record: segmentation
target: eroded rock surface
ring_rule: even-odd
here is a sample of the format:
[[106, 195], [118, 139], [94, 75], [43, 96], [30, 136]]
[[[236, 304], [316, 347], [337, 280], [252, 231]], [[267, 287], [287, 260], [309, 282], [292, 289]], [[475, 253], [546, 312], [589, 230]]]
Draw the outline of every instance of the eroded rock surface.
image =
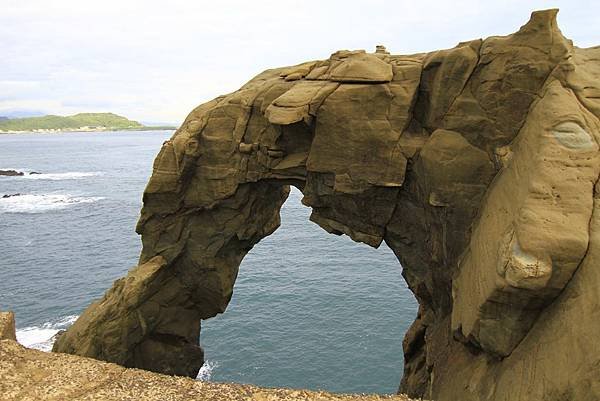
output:
[[326, 60], [265, 71], [237, 91], [197, 107], [157, 155], [137, 229], [144, 242], [139, 264], [57, 340], [55, 351], [73, 353], [160, 372], [194, 376], [203, 361], [198, 344], [200, 322], [226, 310], [242, 258], [259, 241], [276, 230], [289, 185], [297, 186], [304, 194], [303, 203], [313, 209], [311, 220], [330, 232], [377, 247], [385, 240], [401, 262], [405, 279], [420, 304], [419, 313], [404, 340], [405, 369], [400, 391], [437, 400], [591, 400], [600, 398], [600, 315], [600, 274], [596, 261], [600, 245], [596, 196], [600, 165], [600, 48], [580, 49], [564, 38], [556, 24], [556, 10], [534, 12], [529, 22], [512, 35], [464, 42], [454, 48], [426, 54], [392, 55], [380, 48], [372, 54], [361, 51], [338, 51]]

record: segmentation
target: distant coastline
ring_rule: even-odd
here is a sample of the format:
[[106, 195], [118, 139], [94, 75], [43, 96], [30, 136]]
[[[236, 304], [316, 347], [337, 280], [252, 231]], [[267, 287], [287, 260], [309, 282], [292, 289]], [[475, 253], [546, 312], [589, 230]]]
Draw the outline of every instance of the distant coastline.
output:
[[99, 132], [122, 131], [143, 131], [166, 130], [174, 130], [178, 127], [169, 125], [153, 126], [148, 126], [122, 116], [117, 115], [113, 113], [80, 113], [70, 116], [62, 116], [50, 115], [38, 117], [18, 118], [12, 119], [4, 118], [0, 118], [0, 134], [50, 133], [73, 132]]
[[170, 130], [176, 130], [177, 126], [142, 126], [144, 127], [130, 128], [106, 128], [100, 127], [88, 128], [84, 127], [76, 128], [54, 129], [40, 129], [17, 131], [8, 131], [0, 130], [0, 135], [4, 134], [8, 135], [21, 134], [48, 133], [94, 133], [105, 132], [128, 131], [147, 131]]

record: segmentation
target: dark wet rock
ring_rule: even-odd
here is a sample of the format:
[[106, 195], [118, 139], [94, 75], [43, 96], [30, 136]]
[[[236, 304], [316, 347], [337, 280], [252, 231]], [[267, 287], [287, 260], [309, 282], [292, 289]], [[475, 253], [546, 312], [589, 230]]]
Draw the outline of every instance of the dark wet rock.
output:
[[0, 170], [0, 176], [23, 176], [24, 174], [25, 173], [14, 170]]

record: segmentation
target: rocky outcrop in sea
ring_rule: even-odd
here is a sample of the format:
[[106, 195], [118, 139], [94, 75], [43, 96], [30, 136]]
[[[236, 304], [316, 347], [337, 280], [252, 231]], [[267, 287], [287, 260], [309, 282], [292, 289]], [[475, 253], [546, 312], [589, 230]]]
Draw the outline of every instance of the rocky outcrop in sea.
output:
[[25, 173], [14, 170], [0, 170], [0, 176], [23, 176], [24, 174]]

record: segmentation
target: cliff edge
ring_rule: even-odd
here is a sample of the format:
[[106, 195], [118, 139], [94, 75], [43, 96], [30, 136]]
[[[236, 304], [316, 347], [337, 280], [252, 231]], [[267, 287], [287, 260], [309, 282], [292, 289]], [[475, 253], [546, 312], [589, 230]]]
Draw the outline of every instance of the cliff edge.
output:
[[26, 348], [15, 342], [14, 319], [12, 313], [0, 312], [0, 398], [4, 401], [61, 401], [65, 400], [108, 401], [229, 401], [233, 400], [258, 401], [411, 401], [406, 396], [344, 395], [315, 391], [261, 388], [248, 385], [204, 382], [182, 377], [176, 377], [135, 369], [127, 369], [115, 364], [103, 362], [93, 359], [70, 355], [44, 352]]

